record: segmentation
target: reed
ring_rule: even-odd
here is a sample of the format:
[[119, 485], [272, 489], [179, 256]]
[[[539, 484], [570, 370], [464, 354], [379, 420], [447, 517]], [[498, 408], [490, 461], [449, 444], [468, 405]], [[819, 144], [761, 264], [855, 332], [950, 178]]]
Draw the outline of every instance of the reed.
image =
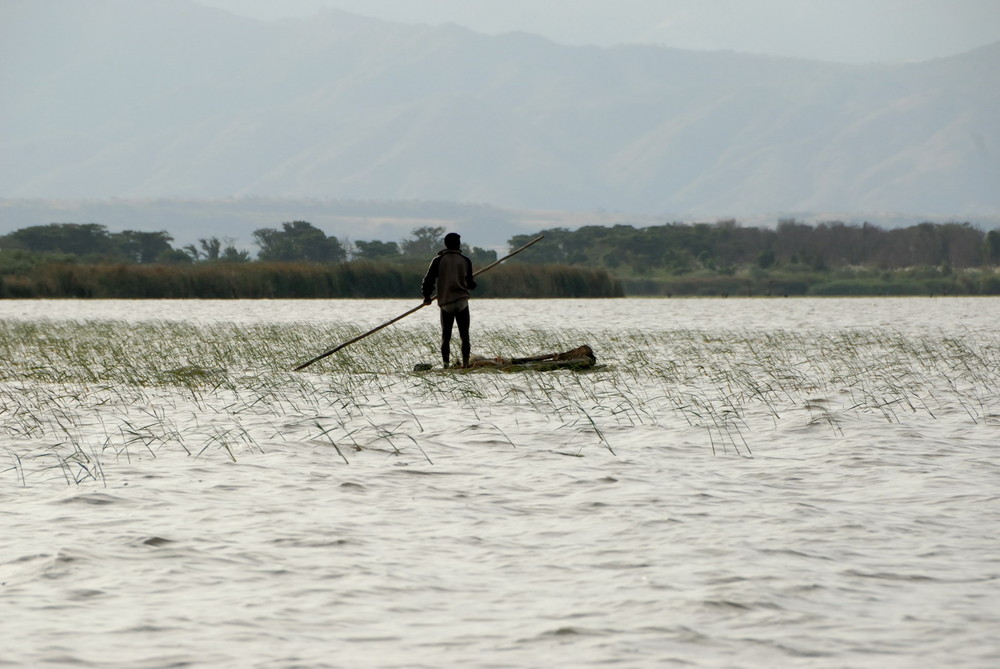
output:
[[[19, 269], [17, 274], [0, 275], [0, 298], [96, 298], [175, 299], [203, 298], [220, 299], [297, 298], [393, 298], [418, 297], [421, 281], [426, 269], [426, 263], [407, 264], [358, 261], [347, 263], [298, 263], [284, 262], [204, 263], [180, 265], [47, 263]], [[478, 297], [619, 297], [623, 295], [622, 287], [606, 270], [558, 265], [534, 265], [515, 264], [497, 266], [483, 282]]]
[[455, 416], [454, 444], [485, 429], [497, 446], [585, 457], [613, 457], [636, 449], [666, 447], [671, 435], [686, 434], [715, 453], [749, 457], [778, 430], [797, 425], [826, 429], [834, 440], [869, 418], [894, 424], [957, 415], [974, 424], [1000, 421], [1000, 339], [980, 336], [906, 335], [883, 329], [822, 333], [666, 329], [658, 331], [496, 330], [477, 333], [477, 351], [489, 355], [525, 355], [593, 343], [601, 363], [594, 370], [511, 373], [492, 369], [410, 373], [414, 362], [437, 359], [437, 328], [429, 325], [389, 329], [358, 342], [347, 355], [330, 356], [304, 374], [287, 371], [304, 351], [319, 350], [364, 331], [363, 326], [340, 324], [212, 324], [164, 322], [2, 320], [0, 326], [0, 435], [6, 455], [0, 478], [22, 487], [53, 481], [71, 485], [106, 484], [118, 463], [154, 462], [164, 457], [238, 461], [271, 449], [309, 443], [329, 448], [339, 466], [350, 467], [359, 457], [398, 458], [414, 455], [432, 465], [438, 459], [428, 438], [430, 416]]

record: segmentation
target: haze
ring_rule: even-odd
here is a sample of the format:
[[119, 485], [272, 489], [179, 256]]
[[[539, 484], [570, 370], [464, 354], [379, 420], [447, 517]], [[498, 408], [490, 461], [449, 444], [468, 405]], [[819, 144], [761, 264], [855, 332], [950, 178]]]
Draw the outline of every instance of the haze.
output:
[[312, 15], [329, 7], [385, 20], [436, 25], [450, 22], [487, 34], [519, 31], [538, 34], [565, 45], [661, 44], [670, 47], [698, 50], [723, 50], [851, 63], [912, 61], [953, 55], [1000, 40], [1000, 2], [993, 0], [752, 0], [554, 0], [410, 0], [198, 0], [204, 4], [242, 15], [265, 20]]
[[514, 230], [590, 224], [581, 212], [598, 216], [597, 223], [733, 218], [764, 223], [783, 217], [902, 223], [956, 219], [995, 227], [1000, 210], [1000, 2], [971, 0], [929, 1], [900, 0], [653, 2], [423, 0], [0, 0], [0, 232], [57, 221], [93, 221], [124, 229], [156, 229], [247, 238], [248, 230], [286, 220], [309, 220], [338, 235], [399, 239], [398, 232], [372, 230], [381, 223], [406, 231], [418, 223], [454, 221], [502, 244]]

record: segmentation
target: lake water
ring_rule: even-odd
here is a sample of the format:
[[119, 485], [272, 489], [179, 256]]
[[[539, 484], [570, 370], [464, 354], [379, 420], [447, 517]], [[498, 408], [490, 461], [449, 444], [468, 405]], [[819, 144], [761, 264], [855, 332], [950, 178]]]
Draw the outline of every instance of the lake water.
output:
[[994, 298], [760, 299], [482, 300], [472, 303], [475, 352], [530, 355], [534, 345], [591, 343], [603, 367], [591, 372], [412, 374], [413, 362], [435, 362], [436, 316], [429, 308], [298, 374], [287, 370], [342, 340], [341, 327], [367, 330], [414, 307], [414, 301], [0, 301], [0, 321], [7, 336], [0, 391], [0, 666], [199, 667], [1000, 667], [1000, 300]]

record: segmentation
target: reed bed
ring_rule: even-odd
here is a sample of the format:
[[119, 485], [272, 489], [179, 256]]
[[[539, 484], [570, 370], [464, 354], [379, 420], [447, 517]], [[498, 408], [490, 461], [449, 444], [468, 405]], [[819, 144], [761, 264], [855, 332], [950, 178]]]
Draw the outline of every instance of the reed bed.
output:
[[[0, 298], [42, 298], [217, 299], [302, 298], [408, 298], [413, 296], [427, 268], [426, 262], [402, 263], [359, 261], [344, 263], [256, 262], [224, 263], [213, 262], [175, 265], [46, 263], [4, 275], [0, 268]], [[562, 265], [530, 265], [513, 263], [496, 267], [477, 290], [477, 297], [619, 297], [624, 294], [620, 283], [604, 269]]]
[[329, 453], [328, 463], [347, 467], [360, 458], [408, 458], [433, 464], [442, 447], [542, 449], [574, 457], [614, 457], [648, 448], [703, 447], [721, 455], [749, 457], [785, 426], [821, 428], [834, 440], [857, 423], [873, 420], [897, 423], [958, 416], [969, 423], [1000, 423], [1000, 339], [981, 336], [911, 335], [880, 329], [820, 333], [670, 329], [660, 331], [498, 330], [476, 332], [476, 352], [492, 355], [528, 355], [592, 344], [600, 363], [591, 371], [517, 372], [482, 370], [411, 372], [414, 363], [438, 361], [436, 326], [394, 327], [363, 340], [299, 373], [293, 366], [366, 330], [358, 325], [268, 324], [260, 325], [106, 321], [0, 321], [0, 430], [3, 446], [0, 480], [26, 486], [55, 480], [69, 484], [107, 484], [117, 465], [177, 456], [201, 460], [242, 460], [273, 449], [306, 446]]

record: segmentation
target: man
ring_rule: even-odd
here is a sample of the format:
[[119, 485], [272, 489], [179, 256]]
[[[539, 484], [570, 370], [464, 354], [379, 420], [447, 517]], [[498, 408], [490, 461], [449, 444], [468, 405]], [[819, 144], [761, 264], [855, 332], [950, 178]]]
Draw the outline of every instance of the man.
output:
[[450, 347], [453, 325], [457, 323], [461, 344], [462, 367], [468, 367], [471, 348], [469, 335], [470, 321], [469, 301], [470, 291], [476, 288], [471, 260], [461, 253], [461, 239], [459, 234], [452, 232], [444, 237], [445, 246], [432, 261], [422, 283], [422, 293], [425, 305], [432, 303], [432, 296], [436, 289], [442, 330], [441, 351], [444, 367], [448, 368], [450, 360]]

